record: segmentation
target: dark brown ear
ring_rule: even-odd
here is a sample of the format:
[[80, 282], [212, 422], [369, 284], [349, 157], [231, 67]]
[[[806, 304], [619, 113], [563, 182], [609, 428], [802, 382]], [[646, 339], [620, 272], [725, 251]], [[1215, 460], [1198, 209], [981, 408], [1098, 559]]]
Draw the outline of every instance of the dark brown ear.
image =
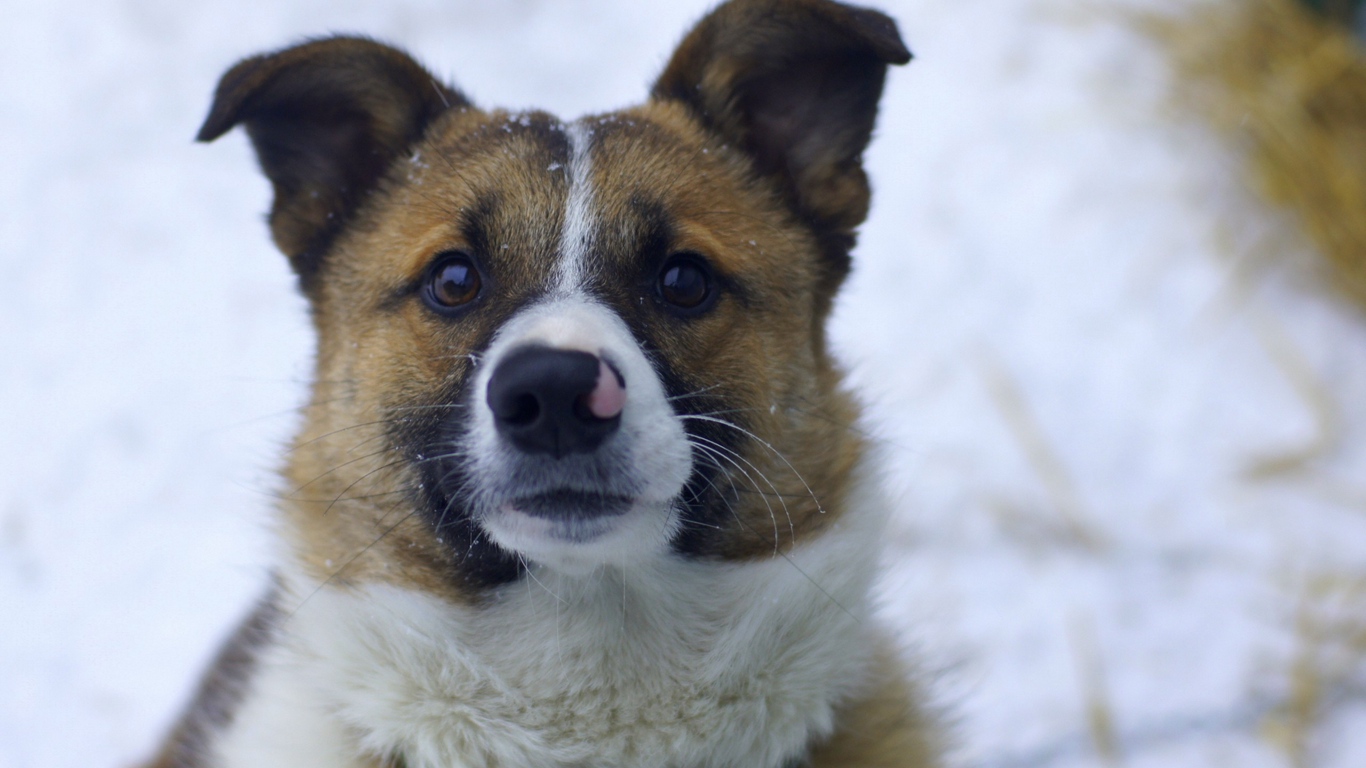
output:
[[870, 191], [860, 161], [871, 135], [888, 64], [903, 64], [912, 59], [892, 19], [879, 12], [823, 0], [732, 0], [716, 8], [686, 36], [652, 90], [653, 98], [685, 102], [704, 124], [753, 156], [759, 173], [777, 177], [797, 211], [826, 236], [827, 251], [839, 251], [843, 241], [842, 271], [846, 271], [853, 230], [866, 217]]
[[270, 224], [275, 242], [289, 258], [307, 293], [329, 242], [398, 155], [419, 139], [431, 120], [449, 108], [469, 104], [460, 93], [440, 83], [403, 52], [367, 39], [351, 37], [331, 37], [243, 60], [221, 77], [209, 115], [196, 138], [210, 142], [240, 123], [245, 124], [263, 170], [275, 188]]

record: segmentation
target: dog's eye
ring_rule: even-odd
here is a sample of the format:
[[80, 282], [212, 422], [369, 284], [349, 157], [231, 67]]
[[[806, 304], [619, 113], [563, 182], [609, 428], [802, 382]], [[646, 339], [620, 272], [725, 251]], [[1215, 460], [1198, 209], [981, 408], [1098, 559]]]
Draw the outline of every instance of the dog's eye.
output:
[[464, 306], [478, 297], [482, 283], [480, 275], [471, 258], [468, 254], [456, 250], [441, 255], [433, 264], [429, 271], [423, 293], [425, 299], [429, 306], [438, 311], [447, 311]]
[[712, 281], [707, 268], [700, 258], [691, 254], [680, 254], [669, 259], [661, 270], [658, 280], [658, 291], [663, 300], [677, 309], [693, 312], [704, 309], [713, 293]]

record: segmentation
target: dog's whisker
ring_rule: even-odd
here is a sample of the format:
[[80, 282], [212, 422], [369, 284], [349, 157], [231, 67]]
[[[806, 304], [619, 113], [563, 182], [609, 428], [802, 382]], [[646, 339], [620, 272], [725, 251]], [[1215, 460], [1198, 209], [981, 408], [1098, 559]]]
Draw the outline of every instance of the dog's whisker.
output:
[[376, 474], [405, 463], [405, 459], [399, 459], [379, 466], [361, 475], [345, 487], [328, 505], [322, 512], [322, 516], [326, 517], [334, 507], [352, 488]]
[[[374, 523], [373, 528], [377, 529], [382, 528], [384, 524], [393, 513], [403, 508], [403, 505], [399, 502], [395, 502], [388, 505], [388, 507]], [[402, 488], [394, 493], [401, 496], [405, 496], [410, 493], [412, 489], [408, 488]]]
[[[861, 619], [854, 614], [812, 576], [803, 569], [786, 553], [775, 549], [775, 554], [783, 559], [795, 570], [814, 587], [818, 590], [835, 606], [857, 623], [862, 623]], [[762, 535], [749, 527], [733, 506], [727, 503], [726, 508], [733, 516], [737, 525], [744, 531], [757, 539], [763, 540]], [[715, 491], [715, 486], [708, 481]]]
[[331, 584], [349, 567], [366, 554], [400, 526], [418, 514], [414, 511], [406, 515], [392, 526], [384, 531], [365, 547], [353, 555], [332, 572], [327, 578], [307, 595], [290, 613], [290, 618], [295, 615], [315, 596]]
[[711, 416], [713, 417], [725, 415], [757, 412], [760, 409], [748, 408], [730, 408], [693, 413], [681, 414], [679, 418], [684, 419], [695, 417]]
[[[796, 545], [797, 539], [796, 527], [786, 500], [790, 498], [796, 499], [801, 497], [783, 493], [763, 470], [739, 452], [720, 443], [706, 438], [700, 438], [708, 441], [717, 449], [730, 454], [752, 468], [768, 486], [772, 493], [773, 497], [777, 498], [783, 510], [788, 523], [792, 543]], [[756, 486], [754, 491], [766, 500], [769, 494]]]
[[392, 447], [385, 447], [380, 450], [364, 455], [356, 457], [340, 463], [332, 465], [326, 470], [292, 489], [287, 495], [291, 497], [327, 477], [360, 462], [395, 451]]
[[[329, 438], [355, 430], [379, 426], [398, 426], [409, 422], [410, 420], [377, 419], [372, 421], [355, 423], [347, 426], [338, 428], [294, 445], [289, 448], [289, 452], [297, 452]], [[370, 437], [367, 441], [374, 438]]]
[[209, 429], [210, 433], [222, 431], [228, 431], [288, 416], [303, 414], [313, 409], [353, 400], [355, 395], [348, 395], [328, 399], [308, 402], [293, 407], [264, 414], [219, 427], [213, 427]]
[[[708, 449], [702, 446], [695, 446], [700, 450], [712, 455], [714, 460], [719, 458], [727, 461], [742, 473], [749, 482], [754, 491], [764, 503], [773, 524], [773, 544], [775, 553], [779, 550], [781, 545], [776, 516], [768, 495], [760, 487], [751, 475], [733, 459], [724, 453]], [[736, 487], [729, 473], [725, 475], [730, 482], [738, 500], [743, 490]], [[792, 520], [784, 502], [783, 504], [785, 515], [791, 528]], [[767, 478], [755, 467], [756, 472], [767, 482]], [[735, 513], [734, 506], [727, 502], [727, 506]], [[792, 535], [794, 543], [796, 538], [795, 529], [792, 529]]]
[[[729, 485], [732, 492], [738, 497], [741, 491], [736, 485], [733, 477], [729, 472], [715, 457], [703, 451], [701, 456], [709, 460], [711, 464]], [[708, 487], [715, 493], [717, 498], [727, 511], [739, 518], [738, 512], [722, 490], [708, 477], [702, 476]], [[695, 523], [714, 530], [723, 530], [723, 526], [717, 525], [704, 525], [700, 520]], [[749, 534], [749, 528], [743, 528]], [[760, 538], [766, 543], [766, 538]]]
[[718, 424], [735, 430], [747, 436], [772, 452], [778, 459], [782, 461], [803, 485], [806, 491], [815, 503], [820, 514], [825, 514], [826, 511], [820, 501], [804, 477], [788, 459], [770, 443], [749, 430], [728, 421], [714, 417], [685, 415], [679, 417], [686, 419], [695, 419]]
[[694, 391], [668, 397], [665, 399], [671, 402], [698, 397], [715, 390], [723, 386], [718, 383]]
[[[692, 435], [693, 439], [698, 440], [704, 440], [717, 450], [722, 451], [745, 463], [749, 466], [764, 479], [773, 490], [773, 494], [780, 499], [787, 499], [787, 493], [781, 492], [765, 472], [739, 452], [718, 440], [713, 440], [708, 437], [700, 435]], [[704, 414], [692, 414], [685, 418], [702, 418]], [[791, 516], [787, 521], [791, 523]]]
[[[439, 532], [445, 530], [446, 522], [449, 515], [461, 501], [461, 496], [466, 492], [465, 483], [461, 483], [448, 497], [436, 522], [434, 529]], [[471, 541], [466, 556], [469, 556], [478, 540], [478, 534], [471, 535]], [[453, 471], [447, 473], [439, 481], [441, 485], [447, 484]]]
[[[369, 446], [373, 443], [387, 441], [391, 436], [385, 431], [381, 431], [376, 434], [371, 435], [349, 447], [343, 453], [343, 455], [353, 455], [358, 451]], [[379, 451], [398, 451], [396, 447], [387, 444]]]
[[352, 496], [344, 496], [340, 498], [332, 497], [305, 497], [291, 496], [283, 493], [266, 491], [262, 493], [267, 497], [275, 500], [311, 504], [321, 504], [336, 501], [365, 501], [405, 495], [409, 493], [409, 489], [401, 488], [390, 491]]
[[[519, 554], [519, 557], [522, 561], [523, 565], [530, 580], [534, 581], [547, 594], [554, 598], [558, 606], [566, 604], [564, 598], [541, 581], [536, 574], [536, 569], [526, 562], [525, 557]], [[557, 626], [558, 622], [558, 610], [557, 612]]]
[[[762, 492], [752, 475], [733, 458], [722, 452], [693, 443], [694, 447], [717, 458], [726, 460], [744, 475], [759, 494], [765, 505], [772, 520], [774, 529], [773, 544], [775, 553], [780, 549], [780, 542], [778, 524], [775, 513], [767, 495]], [[784, 503], [784, 511], [791, 526], [791, 516], [787, 512]], [[755, 471], [767, 481], [762, 472], [755, 467]], [[698, 436], [692, 436], [692, 440], [707, 440]], [[795, 542], [795, 528], [792, 535]], [[744, 459], [736, 454], [736, 458]], [[708, 440], [707, 442], [715, 444]]]
[[417, 411], [468, 411], [468, 406], [463, 403], [442, 403], [440, 404], [412, 405], [406, 406], [389, 406], [384, 409], [387, 411], [394, 412]]

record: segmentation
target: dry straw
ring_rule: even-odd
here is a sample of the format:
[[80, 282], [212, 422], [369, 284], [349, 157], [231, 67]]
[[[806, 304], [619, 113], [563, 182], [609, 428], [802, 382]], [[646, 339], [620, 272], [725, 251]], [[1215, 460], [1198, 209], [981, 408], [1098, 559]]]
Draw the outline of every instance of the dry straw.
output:
[[1286, 753], [1292, 768], [1310, 768], [1315, 765], [1314, 750], [1315, 735], [1334, 710], [1362, 699], [1366, 682], [1366, 577], [1325, 572], [1309, 576], [1303, 585], [1295, 618], [1296, 647], [1294, 657], [1287, 671], [1284, 699], [1262, 724], [1262, 734]]
[[[1139, 21], [1166, 45], [1175, 63], [1179, 96], [1237, 141], [1246, 154], [1252, 184], [1265, 198], [1293, 212], [1323, 257], [1329, 284], [1366, 310], [1366, 49], [1341, 21], [1350, 18], [1361, 0], [1319, 0], [1320, 15], [1297, 0], [1194, 0], [1188, 12], [1176, 17], [1143, 17]], [[1295, 622], [1298, 649], [1286, 672], [1283, 699], [1262, 724], [1263, 735], [1283, 749], [1294, 768], [1313, 766], [1315, 739], [1325, 719], [1348, 700], [1361, 700], [1366, 684], [1366, 575], [1328, 573], [1315, 576], [1305, 588]], [[1321, 438], [1305, 450], [1261, 461], [1252, 474], [1267, 477], [1298, 471], [1333, 448], [1338, 427], [1332, 400], [1293, 349], [1273, 336], [1272, 350], [1319, 415]]]
[[1294, 0], [1225, 0], [1221, 2], [1201, 2], [1180, 19], [1148, 20], [1151, 29], [1172, 49], [1184, 95], [1221, 129], [1237, 137], [1248, 152], [1253, 183], [1268, 199], [1297, 213], [1304, 229], [1327, 259], [1331, 284], [1366, 308], [1366, 51], [1344, 26], [1325, 19]]

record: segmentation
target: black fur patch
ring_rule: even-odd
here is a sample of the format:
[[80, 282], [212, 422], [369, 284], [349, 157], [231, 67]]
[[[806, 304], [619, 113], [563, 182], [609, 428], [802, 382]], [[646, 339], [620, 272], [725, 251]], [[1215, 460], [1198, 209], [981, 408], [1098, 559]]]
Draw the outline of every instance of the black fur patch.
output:
[[[452, 581], [476, 592], [518, 580], [526, 569], [521, 558], [497, 545], [473, 518], [468, 500], [469, 478], [463, 457], [456, 447], [463, 444], [468, 433], [469, 403], [483, 400], [471, 398], [470, 390], [477, 368], [469, 366], [459, 381], [435, 402], [426, 404], [420, 412], [427, 415], [415, 421], [396, 424], [389, 439], [417, 468], [422, 483], [411, 498], [424, 521], [452, 556]], [[482, 357], [500, 326], [527, 302], [519, 302], [501, 309], [499, 321], [490, 327], [471, 354]]]

